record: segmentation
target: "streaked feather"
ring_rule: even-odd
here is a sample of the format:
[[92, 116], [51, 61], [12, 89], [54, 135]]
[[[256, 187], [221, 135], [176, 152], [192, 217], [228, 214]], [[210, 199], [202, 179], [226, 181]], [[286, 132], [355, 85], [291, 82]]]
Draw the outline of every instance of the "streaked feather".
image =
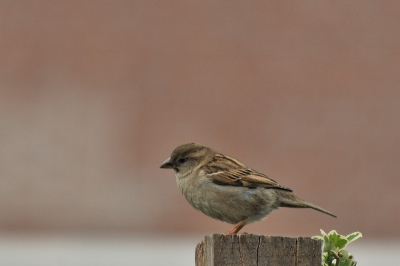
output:
[[223, 185], [241, 186], [250, 187], [260, 187], [269, 188], [280, 189], [288, 191], [292, 191], [291, 189], [284, 187], [280, 185], [274, 180], [265, 175], [247, 167], [235, 159], [231, 157], [222, 154], [216, 153], [212, 160], [202, 167], [208, 177], [212, 179], [216, 184]]

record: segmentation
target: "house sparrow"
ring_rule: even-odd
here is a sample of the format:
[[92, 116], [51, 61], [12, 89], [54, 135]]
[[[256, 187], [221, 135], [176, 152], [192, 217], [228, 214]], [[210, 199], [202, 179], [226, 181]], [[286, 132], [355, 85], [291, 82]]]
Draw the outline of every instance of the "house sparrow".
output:
[[311, 203], [305, 201], [294, 194], [291, 189], [280, 185], [274, 180], [265, 175], [247, 167], [243, 164], [235, 159], [217, 152], [210, 148], [196, 143], [187, 143], [179, 146], [172, 152], [171, 157], [162, 163], [161, 168], [169, 168], [174, 170], [177, 184], [182, 193], [191, 205], [196, 209], [211, 217], [235, 225], [224, 234], [236, 234], [246, 225], [263, 219], [273, 211], [281, 207], [304, 208], [311, 208], [337, 218], [333, 214]]

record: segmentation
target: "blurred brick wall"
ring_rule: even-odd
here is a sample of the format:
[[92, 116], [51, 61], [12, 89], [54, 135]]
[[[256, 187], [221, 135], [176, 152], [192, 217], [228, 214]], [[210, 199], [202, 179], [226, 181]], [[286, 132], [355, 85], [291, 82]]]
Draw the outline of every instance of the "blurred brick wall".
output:
[[230, 225], [215, 221], [192, 209], [176, 188], [173, 173], [158, 168], [177, 144], [188, 141], [200, 142], [239, 159], [251, 167], [269, 175], [304, 198], [337, 214], [339, 218], [333, 219], [311, 210], [279, 210], [265, 221], [248, 227], [246, 231], [267, 234], [317, 234], [319, 229], [336, 229], [344, 233], [359, 230], [368, 236], [399, 236], [400, 138], [400, 1], [309, 1], [303, 2], [213, 1], [0, 1], [0, 230], [127, 230], [135, 232], [224, 232]]

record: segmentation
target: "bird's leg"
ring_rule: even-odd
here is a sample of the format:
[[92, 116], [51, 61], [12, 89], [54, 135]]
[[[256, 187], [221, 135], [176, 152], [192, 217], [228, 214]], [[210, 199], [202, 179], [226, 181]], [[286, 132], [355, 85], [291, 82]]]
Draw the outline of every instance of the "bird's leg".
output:
[[228, 231], [224, 233], [225, 235], [230, 234], [236, 234], [245, 226], [247, 219], [241, 221], [235, 225]]

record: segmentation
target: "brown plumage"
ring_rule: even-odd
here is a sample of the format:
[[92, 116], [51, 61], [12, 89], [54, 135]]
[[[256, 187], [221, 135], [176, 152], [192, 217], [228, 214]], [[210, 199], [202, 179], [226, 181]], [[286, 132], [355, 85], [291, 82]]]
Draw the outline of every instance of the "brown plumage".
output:
[[215, 183], [222, 185], [229, 185], [251, 187], [260, 187], [281, 189], [289, 191], [293, 191], [280, 185], [274, 180], [265, 175], [247, 167], [243, 164], [236, 160], [228, 156], [218, 153], [216, 153], [211, 161], [206, 164], [202, 168], [209, 177], [213, 179]]
[[226, 233], [231, 234], [236, 233], [245, 225], [263, 219], [274, 210], [280, 207], [305, 208], [311, 208], [334, 217], [337, 217], [329, 212], [311, 203], [305, 201], [294, 194], [291, 189], [280, 185], [274, 180], [263, 174], [247, 167], [245, 165], [233, 158], [219, 153], [208, 147], [194, 143], [187, 143], [179, 146], [172, 152], [171, 157], [166, 160], [161, 166], [161, 168], [170, 168], [174, 169], [178, 187], [189, 202], [194, 208], [201, 211], [207, 215], [216, 219], [236, 225]]

